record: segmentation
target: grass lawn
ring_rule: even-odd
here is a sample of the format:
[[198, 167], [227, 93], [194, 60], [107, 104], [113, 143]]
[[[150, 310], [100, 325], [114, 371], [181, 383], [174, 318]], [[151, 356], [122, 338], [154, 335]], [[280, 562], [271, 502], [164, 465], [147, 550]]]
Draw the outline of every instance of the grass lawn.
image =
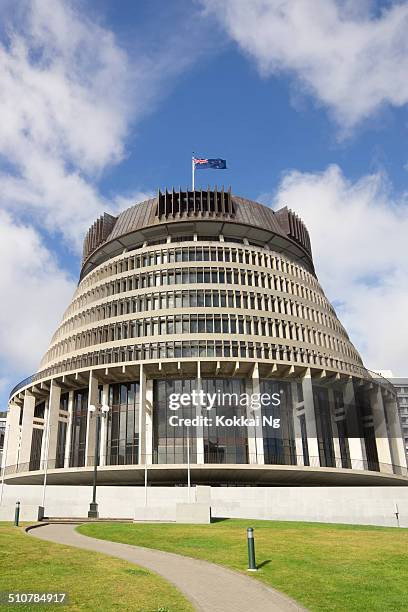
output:
[[50, 610], [73, 611], [79, 610], [90, 611], [100, 610], [106, 612], [113, 610], [140, 612], [166, 611], [173, 612], [185, 611], [190, 612], [193, 608], [177, 589], [156, 574], [127, 562], [100, 554], [43, 541], [26, 534], [22, 528], [15, 527], [8, 523], [0, 523], [0, 591], [39, 592], [67, 592], [71, 603], [67, 606], [35, 604], [0, 606], [0, 610], [29, 610], [50, 612]]
[[311, 610], [328, 611], [371, 611], [386, 612], [408, 610], [408, 529], [369, 527], [311, 523], [277, 522], [246, 520], [225, 520], [202, 526], [167, 524], [121, 524], [103, 523], [82, 525], [78, 530], [85, 535], [174, 552], [218, 563], [237, 570], [245, 570], [247, 566], [246, 531], [247, 526], [254, 526], [257, 564], [262, 566], [253, 576], [289, 595]]

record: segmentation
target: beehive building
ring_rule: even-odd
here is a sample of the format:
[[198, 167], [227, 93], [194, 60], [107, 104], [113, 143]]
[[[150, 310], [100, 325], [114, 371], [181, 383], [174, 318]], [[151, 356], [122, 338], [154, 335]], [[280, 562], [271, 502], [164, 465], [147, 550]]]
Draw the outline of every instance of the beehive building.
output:
[[[10, 395], [5, 479], [10, 484], [41, 484], [45, 469], [49, 484], [90, 484], [97, 451], [100, 485], [142, 485], [144, 465], [149, 465], [149, 483], [171, 486], [185, 483], [188, 462], [192, 483], [216, 486], [339, 485], [407, 485], [407, 469], [394, 389], [387, 381], [368, 372], [317, 280], [308, 230], [298, 216], [286, 207], [276, 211], [223, 190], [177, 191], [173, 189], [129, 208], [116, 217], [105, 214], [94, 223], [85, 237], [80, 282], [37, 372], [16, 386]], [[97, 419], [88, 406], [105, 406], [104, 415]]]

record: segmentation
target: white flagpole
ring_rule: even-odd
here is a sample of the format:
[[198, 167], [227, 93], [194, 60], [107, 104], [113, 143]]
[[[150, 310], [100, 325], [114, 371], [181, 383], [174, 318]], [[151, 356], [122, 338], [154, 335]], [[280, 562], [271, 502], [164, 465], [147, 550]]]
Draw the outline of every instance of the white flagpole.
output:
[[192, 161], [192, 191], [196, 190], [195, 189], [195, 167], [194, 160], [194, 156], [193, 154]]

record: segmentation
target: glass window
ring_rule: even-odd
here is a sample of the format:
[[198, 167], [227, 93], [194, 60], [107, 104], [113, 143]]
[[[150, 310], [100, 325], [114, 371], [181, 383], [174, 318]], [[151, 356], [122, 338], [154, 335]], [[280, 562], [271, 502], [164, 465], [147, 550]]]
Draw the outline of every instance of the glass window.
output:
[[109, 400], [110, 410], [108, 414], [107, 429], [106, 460], [106, 465], [122, 465], [137, 464], [139, 460], [139, 433], [138, 429], [139, 417], [139, 382], [132, 383], [121, 383], [110, 385], [109, 390]]
[[[216, 416], [227, 418], [245, 416], [246, 411], [237, 401], [238, 396], [245, 392], [245, 382], [241, 379], [203, 379], [202, 384], [203, 392], [215, 394], [219, 391], [221, 396], [225, 398], [225, 402], [216, 404], [208, 414], [213, 417], [212, 424], [204, 427], [203, 433], [204, 437], [204, 463], [238, 464], [248, 462], [248, 449], [247, 428], [230, 426], [216, 426]], [[221, 345], [217, 345], [217, 352]]]
[[[268, 396], [269, 402], [264, 404], [261, 408], [261, 413], [264, 418], [263, 425], [263, 431], [265, 463], [272, 464], [296, 465], [296, 448], [294, 432], [292, 395], [290, 383], [282, 381], [264, 379], [260, 381], [260, 393]], [[280, 428], [273, 427], [273, 419], [280, 419]], [[273, 399], [279, 396], [279, 404]]]
[[319, 452], [320, 465], [324, 467], [334, 467], [336, 466], [334, 453], [330, 406], [327, 389], [313, 385], [313, 396]]
[[[71, 438], [70, 459], [69, 461], [70, 467], [81, 467], [85, 465], [86, 429], [87, 431], [88, 401], [88, 389], [74, 391], [72, 421]], [[91, 452], [93, 455], [93, 449]]]
[[[196, 384], [195, 380], [185, 379], [187, 380], [154, 380], [153, 395], [154, 406], [153, 417], [153, 463], [170, 464], [187, 464], [187, 448], [189, 448], [190, 462], [196, 463], [196, 432], [194, 427], [181, 426], [171, 426], [168, 419], [176, 413], [169, 409], [169, 396], [174, 393], [190, 393]], [[184, 418], [194, 418], [196, 410], [194, 406], [189, 406], [178, 409], [177, 414]], [[175, 349], [181, 353], [181, 345]]]

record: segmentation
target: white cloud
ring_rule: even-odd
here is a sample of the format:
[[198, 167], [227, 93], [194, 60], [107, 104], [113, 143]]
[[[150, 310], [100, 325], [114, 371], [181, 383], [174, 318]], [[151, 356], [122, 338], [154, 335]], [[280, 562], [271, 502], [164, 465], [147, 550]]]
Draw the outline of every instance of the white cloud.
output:
[[379, 15], [373, 13], [375, 5], [367, 0], [341, 2], [334, 0], [248, 0], [202, 0], [206, 13], [215, 15], [230, 36], [244, 52], [254, 59], [262, 75], [267, 76], [284, 72], [294, 75], [305, 91], [309, 92], [321, 103], [330, 109], [345, 132], [358, 122], [370, 116], [386, 104], [398, 107], [408, 103], [408, 2], [398, 2], [389, 7], [384, 7]]
[[355, 182], [347, 180], [338, 166], [331, 166], [321, 173], [302, 173], [294, 171], [287, 173], [274, 196], [262, 197], [276, 208], [287, 205], [300, 215], [309, 229], [318, 277], [330, 300], [335, 303], [336, 309], [352, 340], [361, 352], [367, 367], [393, 370], [395, 375], [406, 375], [408, 371], [408, 353], [407, 349], [408, 327], [408, 259], [406, 253], [408, 229], [408, 203], [404, 197], [398, 199], [393, 196], [386, 177], [380, 174], [367, 175]]
[[168, 34], [171, 29], [166, 21], [166, 36], [161, 36], [155, 20], [155, 40], [142, 43], [140, 35], [132, 52], [122, 48], [111, 31], [98, 22], [98, 10], [93, 15], [87, 14], [85, 3], [74, 0], [22, 0], [18, 3], [3, 0], [0, 36], [0, 259], [0, 288], [2, 299], [0, 307], [0, 377], [7, 385], [17, 375], [30, 373], [35, 369], [73, 289], [73, 281], [55, 260], [55, 255], [45, 246], [47, 238], [62, 240], [76, 255], [81, 252], [83, 235], [93, 221], [104, 211], [114, 214], [151, 194], [134, 190], [126, 194], [101, 195], [98, 183], [104, 171], [125, 158], [127, 140], [138, 121], [153, 109], [169, 90], [173, 80], [209, 48], [199, 22], [188, 31], [189, 20], [178, 19], [178, 31]]
[[199, 53], [185, 53], [187, 42], [169, 37], [160, 49], [146, 50], [133, 58], [120, 47], [111, 31], [99, 25], [73, 2], [58, 0], [30, 0], [17, 6], [12, 2], [3, 17], [8, 26], [0, 44], [0, 109], [2, 119], [0, 123], [0, 155], [8, 164], [0, 163], [0, 208], [30, 215], [33, 223], [41, 229], [60, 233], [74, 251], [80, 252], [82, 235], [103, 210], [115, 214], [120, 210], [119, 201], [102, 197], [97, 187], [98, 179], [106, 168], [121, 161], [125, 154], [126, 140], [132, 128], [169, 89], [169, 81], [189, 66]]
[[30, 374], [36, 369], [41, 353], [45, 352], [49, 339], [74, 291], [75, 283], [65, 271], [59, 269], [50, 251], [46, 248], [40, 235], [30, 226], [17, 222], [6, 211], [0, 211], [0, 283], [1, 291], [0, 326], [0, 364], [2, 375], [16, 370]]
[[111, 33], [87, 19], [86, 15], [76, 13], [71, 4], [52, 0], [33, 0], [27, 4], [26, 18], [18, 21], [19, 29], [12, 31], [7, 42], [1, 50], [1, 103], [3, 118], [0, 134], [0, 145], [4, 153], [21, 157], [25, 145], [29, 143], [43, 151], [69, 161], [84, 170], [94, 170], [119, 159], [123, 153], [123, 139], [125, 135], [130, 112], [126, 102], [126, 93], [129, 89], [130, 71], [126, 55], [117, 45]]
[[[3, 386], [16, 383], [15, 376], [24, 376], [35, 370], [62, 313], [68, 304], [74, 288], [74, 281], [58, 264], [53, 253], [45, 245], [44, 235], [59, 234], [76, 254], [81, 250], [83, 234], [91, 223], [105, 210], [115, 212], [147, 195], [141, 192], [105, 199], [98, 192], [97, 181], [104, 168], [122, 159], [130, 122], [140, 117], [149, 105], [159, 73], [152, 75], [143, 59], [136, 65], [117, 44], [111, 32], [92, 21], [71, 2], [35, 0], [17, 5], [9, 4], [2, 15], [8, 24], [0, 44], [0, 109], [1, 113], [0, 134], [0, 284], [2, 300], [0, 310], [0, 370]], [[134, 89], [141, 86], [136, 98]]]
[[84, 13], [77, 12], [73, 3], [54, 0], [34, 0], [29, 2], [5, 4], [2, 16], [4, 29], [0, 49], [0, 156], [0, 288], [2, 297], [0, 311], [0, 363], [3, 386], [16, 383], [15, 377], [28, 375], [35, 370], [62, 313], [68, 303], [74, 288], [74, 282], [56, 261], [54, 254], [45, 247], [43, 234], [59, 234], [74, 252], [80, 252], [83, 232], [103, 210], [117, 209], [116, 202], [105, 202], [98, 193], [95, 180], [107, 165], [118, 162], [122, 158], [125, 139], [132, 116], [127, 97], [130, 87], [131, 72], [126, 54], [118, 47], [111, 32], [90, 21]]
[[21, 3], [26, 12], [10, 10], [4, 17], [9, 19], [9, 27], [0, 48], [0, 105], [2, 120], [0, 124], [0, 152], [8, 164], [0, 173], [0, 208], [32, 214], [33, 223], [44, 225], [48, 230], [60, 232], [75, 250], [80, 248], [80, 235], [100, 212], [111, 207], [111, 203], [103, 201], [93, 183], [93, 179], [109, 164], [118, 162], [123, 156], [124, 142], [132, 115], [129, 105], [132, 73], [127, 56], [118, 46], [111, 32], [90, 21], [84, 13], [78, 13], [72, 3], [55, 0], [35, 0]]

